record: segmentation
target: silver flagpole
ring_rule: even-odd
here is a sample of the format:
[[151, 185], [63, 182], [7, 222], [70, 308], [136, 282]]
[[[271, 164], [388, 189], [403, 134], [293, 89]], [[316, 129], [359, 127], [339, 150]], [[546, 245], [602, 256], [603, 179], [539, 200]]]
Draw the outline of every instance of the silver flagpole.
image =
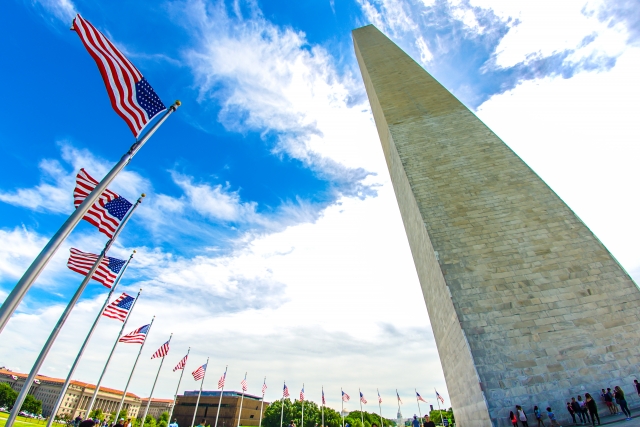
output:
[[422, 419], [421, 409], [420, 406], [418, 396], [417, 389], [414, 388], [414, 390], [416, 393], [416, 399], [419, 411], [420, 418]]
[[26, 387], [27, 384], [32, 384], [46, 357], [73, 308], [80, 298], [88, 283], [104, 258], [113, 243], [130, 218], [134, 211], [141, 202], [144, 195], [144, 193], [132, 207], [120, 223], [114, 233], [112, 238], [107, 242], [104, 248], [96, 260], [93, 266], [83, 280], [65, 309], [46, 342], [34, 364], [25, 382], [25, 386], [21, 390], [10, 413], [5, 425], [7, 427], [12, 427], [26, 397], [31, 387]]
[[266, 385], [266, 376], [265, 376], [263, 381], [262, 396], [260, 411], [259, 427], [261, 427], [262, 416], [263, 412], [263, 405], [264, 401], [265, 391], [264, 385]]
[[437, 390], [434, 387], [434, 391], [436, 394], [436, 401], [438, 405], [438, 411], [439, 411], [442, 424], [444, 425], [444, 423], [442, 421], [442, 411], [441, 411], [439, 402]]
[[68, 218], [39, 254], [10, 293], [0, 308], [0, 333], [1, 333], [27, 292], [60, 246], [90, 208], [98, 199], [117, 175], [131, 160], [134, 156], [169, 116], [181, 105], [180, 101], [176, 101], [152, 127], [137, 141], [133, 144], [129, 150], [111, 170]]
[[[283, 390], [283, 394], [281, 400], [281, 427], [283, 427], [283, 416], [284, 398], [284, 390]], [[286, 382], [285, 380], [283, 389], [286, 387]]]
[[[240, 405], [239, 409], [238, 420], [238, 427], [240, 427], [241, 417], [242, 406], [245, 390], [244, 392], [244, 387], [242, 387], [242, 392]], [[246, 382], [247, 372], [245, 372], [245, 376], [244, 378], [246, 384]]]
[[[172, 406], [170, 410], [169, 417], [169, 424], [171, 423], [171, 419], [173, 412], [177, 399], [177, 395], [178, 395], [181, 382], [185, 369], [186, 365], [185, 361], [185, 366], [181, 369], [181, 373], [179, 379], [179, 380], [174, 397], [173, 405]], [[187, 355], [187, 359], [190, 352], [190, 346], [188, 349]]]
[[225, 368], [224, 379], [222, 386], [221, 392], [219, 400], [218, 409], [216, 415], [215, 423], [214, 427], [217, 427], [218, 420], [221, 407], [221, 403], [223, 395], [224, 389], [224, 383], [226, 380], [226, 375], [228, 367], [228, 364]]
[[201, 385], [196, 403], [193, 417], [191, 427], [193, 427], [195, 423], [195, 420], [197, 415], [197, 411], [203, 387], [204, 379], [205, 379], [208, 366], [209, 356], [205, 364], [206, 368], [201, 381]]
[[115, 414], [119, 414], [122, 408], [131, 379], [133, 375], [138, 362], [140, 356], [150, 332], [153, 323], [155, 319], [154, 315], [150, 324], [142, 344], [131, 371], [129, 378], [127, 382], [120, 402], [117, 410]]
[[[144, 427], [145, 420], [148, 413], [148, 412], [153, 394], [163, 363], [166, 356], [166, 354], [162, 358], [158, 371], [151, 390], [149, 397], [149, 399], [142, 418], [141, 427]], [[168, 341], [167, 344], [169, 344], [172, 338], [173, 333], [171, 333]]]
[[120, 272], [109, 292], [102, 307], [97, 316], [86, 338], [79, 351], [77, 356], [63, 385], [59, 395], [53, 407], [51, 415], [47, 421], [47, 427], [51, 427], [57, 411], [61, 405], [72, 377], [83, 354], [97, 326], [97, 325], [103, 314], [105, 309], [109, 302], [110, 298], [118, 285], [136, 251], [134, 250]]
[[324, 405], [324, 400], [323, 385], [322, 387], [322, 398], [321, 415], [321, 427], [324, 427], [324, 409], [325, 403]]
[[360, 401], [361, 417], [362, 427], [364, 427], [363, 411], [362, 408], [362, 394], [360, 389], [359, 387]]
[[379, 404], [379, 410], [381, 423], [381, 427], [384, 427], [384, 424], [381, 409], [381, 399], [379, 393], [379, 389], [377, 389], [377, 391], [379, 399], [378, 398]]
[[344, 396], [342, 388], [341, 389], [341, 403], [342, 401], [341, 408], [342, 422], [342, 426], [344, 427], [345, 424], [344, 419]]
[[[131, 306], [120, 331], [118, 335], [106, 362], [102, 372], [96, 385], [94, 392], [87, 408], [87, 414], [90, 412], [94, 404], [98, 394], [102, 380], [110, 363], [112, 357], [126, 326], [128, 321], [141, 293], [142, 289], [139, 289], [139, 291]], [[115, 414], [117, 419], [119, 416], [119, 412]]]

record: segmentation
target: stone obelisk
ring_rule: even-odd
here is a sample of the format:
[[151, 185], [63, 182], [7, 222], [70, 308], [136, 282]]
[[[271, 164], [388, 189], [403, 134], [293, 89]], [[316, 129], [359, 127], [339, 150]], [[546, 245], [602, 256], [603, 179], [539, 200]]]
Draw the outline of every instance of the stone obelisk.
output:
[[520, 404], [533, 422], [532, 409], [535, 404], [543, 410], [550, 405], [563, 425], [568, 415], [564, 405], [571, 397], [590, 392], [600, 404], [599, 389], [620, 384], [629, 396], [635, 395], [631, 382], [640, 372], [640, 291], [627, 273], [570, 208], [512, 151], [465, 106], [374, 26], [369, 25], [352, 31], [355, 51], [375, 120], [434, 333], [457, 424], [461, 427], [508, 426], [508, 414]]

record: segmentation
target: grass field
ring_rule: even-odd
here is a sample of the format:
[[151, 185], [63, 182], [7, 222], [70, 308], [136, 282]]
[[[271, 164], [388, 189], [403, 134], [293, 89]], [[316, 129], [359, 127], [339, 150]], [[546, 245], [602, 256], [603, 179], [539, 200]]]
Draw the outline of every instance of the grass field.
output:
[[[14, 425], [18, 427], [33, 427], [37, 426], [41, 427], [46, 425], [46, 420], [37, 420], [29, 418], [19, 416], [16, 421]], [[0, 413], [0, 427], [4, 427], [9, 414], [5, 413]], [[61, 424], [54, 424], [57, 426], [64, 426]]]

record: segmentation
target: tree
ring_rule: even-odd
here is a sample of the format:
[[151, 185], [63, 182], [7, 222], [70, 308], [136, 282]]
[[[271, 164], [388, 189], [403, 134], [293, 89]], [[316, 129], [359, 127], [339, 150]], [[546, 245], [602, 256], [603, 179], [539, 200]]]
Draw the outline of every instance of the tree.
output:
[[154, 417], [149, 414], [145, 417], [144, 422], [144, 426], [147, 427], [156, 427], [156, 421]]
[[93, 409], [89, 414], [88, 418], [94, 419], [98, 419], [101, 421], [103, 421], [105, 417], [105, 415], [102, 409]]
[[11, 408], [14, 404], [16, 399], [17, 399], [18, 393], [11, 388], [7, 383], [0, 383], [0, 406]]
[[42, 410], [42, 401], [38, 400], [32, 395], [27, 395], [23, 404], [20, 411], [25, 411], [34, 414], [41, 414]]
[[115, 413], [115, 412], [111, 414], [111, 421], [116, 422], [116, 424], [119, 419], [122, 419], [126, 421], [128, 416], [128, 413], [126, 409], [122, 409], [118, 415], [117, 417]]
[[169, 413], [166, 411], [164, 411], [158, 418], [156, 425], [156, 427], [168, 427], [169, 421]]
[[[349, 413], [349, 415], [345, 417], [345, 422], [347, 422], [353, 427], [362, 427], [362, 418], [364, 418], [364, 427], [371, 427], [371, 425], [375, 424], [380, 427], [381, 422], [379, 414], [366, 412], [366, 411], [361, 412], [359, 411], [354, 411]], [[383, 417], [384, 426], [391, 426], [396, 424], [393, 420], [385, 419]]]
[[[291, 420], [299, 427], [314, 427], [316, 423], [321, 426], [322, 420], [321, 408], [315, 402], [309, 401], [304, 401], [304, 426], [301, 424], [302, 408], [302, 403], [298, 401], [293, 401], [286, 399], [284, 401], [283, 422], [287, 425]], [[281, 399], [272, 403], [265, 411], [262, 422], [263, 427], [280, 427], [281, 403]], [[328, 427], [341, 427], [342, 423], [342, 419], [339, 413], [331, 408], [324, 407], [324, 425]], [[367, 412], [363, 412], [365, 423], [364, 427], [369, 427], [373, 424], [380, 426], [380, 419], [379, 415]], [[359, 410], [351, 413], [345, 419], [354, 427], [358, 426], [362, 427], [361, 416]], [[394, 425], [393, 421], [384, 419], [385, 427]]]
[[448, 419], [454, 424], [455, 420], [453, 413], [452, 408], [449, 408], [449, 410], [435, 410], [431, 411], [429, 415], [431, 420], [432, 421], [437, 425], [443, 424], [442, 423], [442, 418], [444, 417]]

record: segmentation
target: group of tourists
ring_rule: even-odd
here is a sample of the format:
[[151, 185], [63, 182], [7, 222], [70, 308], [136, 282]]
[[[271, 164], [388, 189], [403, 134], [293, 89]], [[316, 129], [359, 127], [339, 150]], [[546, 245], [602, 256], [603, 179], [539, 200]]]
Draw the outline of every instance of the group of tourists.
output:
[[[585, 393], [584, 398], [580, 395], [571, 398], [571, 402], [566, 402], [566, 408], [572, 419], [574, 425], [591, 423], [593, 426], [601, 424], [596, 401], [590, 393]], [[620, 386], [615, 386], [613, 390], [609, 388], [601, 390], [600, 397], [603, 402], [609, 411], [610, 415], [624, 414], [626, 422], [632, 419], [625, 394]], [[524, 427], [529, 427], [528, 422], [528, 417], [520, 405], [516, 405], [516, 411], [511, 411], [509, 415], [513, 427], [518, 427], [519, 422]], [[537, 422], [537, 427], [546, 427], [542, 417], [542, 413], [538, 406], [534, 406], [533, 411], [534, 416]], [[547, 407], [546, 412], [551, 427], [560, 427], [553, 412], [551, 407]], [[639, 397], [640, 395], [640, 384], [638, 380], [634, 380], [634, 386]]]

